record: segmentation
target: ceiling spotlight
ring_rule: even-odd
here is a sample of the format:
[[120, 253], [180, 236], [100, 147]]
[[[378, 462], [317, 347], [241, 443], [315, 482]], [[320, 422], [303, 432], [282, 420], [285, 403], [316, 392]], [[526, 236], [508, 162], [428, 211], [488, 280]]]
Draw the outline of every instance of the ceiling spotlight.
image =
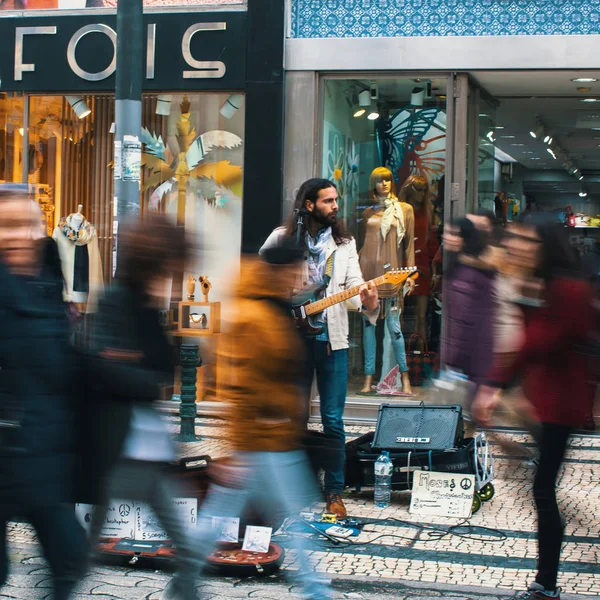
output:
[[579, 177], [579, 179], [580, 181], [584, 179], [584, 177], [582, 173]]
[[546, 135], [543, 141], [545, 141], [543, 142], [549, 145], [552, 144], [553, 140], [553, 139], [550, 135]]
[[367, 115], [367, 119], [373, 121], [378, 119], [379, 117], [380, 116], [376, 106], [374, 106], [373, 108], [372, 106], [371, 112]]
[[353, 116], [354, 118], [358, 118], [362, 116], [366, 113], [366, 109], [359, 106], [357, 106], [353, 108]]
[[495, 126], [496, 131], [497, 130], [502, 130], [506, 128], [503, 126]]
[[362, 107], [366, 108], [370, 107], [371, 103], [371, 94], [370, 90], [362, 90], [358, 95], [359, 106]]
[[588, 193], [584, 190], [583, 190], [579, 193], [579, 197], [585, 198], [586, 196], [587, 198]]
[[503, 136], [499, 136], [503, 139], [515, 139], [516, 136], [512, 135], [501, 135]]
[[495, 142], [494, 134], [493, 130], [490, 130], [486, 135], [490, 142]]
[[420, 87], [415, 87], [412, 91], [411, 96], [410, 105], [416, 107], [422, 107], [424, 103], [425, 93], [424, 88]]
[[85, 101], [81, 96], [66, 96], [66, 99], [69, 103], [73, 109], [75, 113], [79, 119], [83, 119], [91, 114], [91, 110]]
[[580, 102], [587, 103], [593, 103], [600, 102], [600, 98], [585, 98], [580, 100], [582, 101]]
[[542, 125], [538, 122], [535, 127], [535, 128], [530, 131], [530, 135], [535, 139], [539, 138], [543, 133], [544, 129]]
[[165, 116], [169, 116], [171, 111], [171, 107], [172, 95], [157, 95], [157, 102], [155, 112], [156, 115]]
[[595, 78], [587, 78], [583, 77], [581, 78], [577, 78], [571, 79], [572, 82], [579, 83], [591, 83], [596, 82], [599, 80]]
[[550, 153], [552, 157], [553, 157], [556, 161], [557, 157], [555, 153], [551, 148], [547, 148], [548, 153]]
[[237, 112], [241, 107], [243, 103], [244, 99], [244, 94], [230, 94], [225, 102], [220, 109], [220, 113], [223, 117], [227, 119], [231, 119]]

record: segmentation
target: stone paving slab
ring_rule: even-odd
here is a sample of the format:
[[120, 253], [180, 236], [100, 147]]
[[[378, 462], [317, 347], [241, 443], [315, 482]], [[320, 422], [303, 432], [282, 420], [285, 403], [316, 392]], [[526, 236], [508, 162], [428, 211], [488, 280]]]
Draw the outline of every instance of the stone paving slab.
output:
[[[358, 575], [350, 578], [341, 576], [331, 579], [334, 598], [340, 600], [437, 600], [444, 598], [455, 600], [506, 600], [514, 595], [512, 591], [469, 586], [463, 581], [451, 586], [443, 586], [430, 581], [408, 583], [382, 577], [375, 582], [372, 577]], [[160, 600], [171, 575], [164, 572], [118, 567], [94, 567], [78, 588], [72, 600]], [[263, 600], [296, 600], [302, 597], [301, 590], [281, 573], [267, 578], [210, 578], [200, 583], [198, 589], [204, 600], [243, 599], [251, 598]], [[11, 565], [11, 574], [8, 584], [0, 589], [0, 598], [12, 598], [18, 600], [51, 600], [52, 596], [49, 569], [44, 566], [35, 546], [22, 544], [12, 544], [10, 549]], [[585, 600], [580, 596], [569, 594], [563, 596], [563, 600]]]
[[[463, 535], [450, 535], [449, 528], [461, 521], [437, 517], [415, 519], [409, 512], [410, 493], [394, 491], [391, 506], [385, 509], [374, 507], [371, 488], [356, 492], [349, 489], [344, 497], [350, 515], [368, 523], [352, 545], [342, 544], [335, 546], [325, 541], [317, 541], [311, 557], [318, 571], [335, 578], [366, 577], [371, 581], [393, 580], [399, 585], [415, 581], [427, 585], [440, 585], [453, 590], [462, 585], [494, 589], [493, 594], [524, 589], [533, 577], [537, 553], [535, 513], [531, 489], [534, 471], [523, 457], [504, 456], [500, 447], [492, 441], [492, 449], [495, 455], [495, 497], [467, 521], [474, 528]], [[579, 435], [573, 437], [558, 482], [560, 507], [568, 523], [558, 583], [566, 593], [600, 597], [600, 487], [597, 482], [600, 469], [600, 435]], [[181, 445], [181, 456], [208, 454], [217, 457], [229, 454], [229, 446], [224, 436], [223, 422], [218, 419], [203, 419], [197, 428], [200, 442]], [[9, 537], [13, 542], [32, 545], [36, 540], [28, 524], [10, 524]], [[136, 587], [152, 587], [154, 580], [151, 572], [144, 572], [144, 583], [120, 586], [133, 598], [137, 592]], [[523, 433], [503, 432], [507, 439], [533, 447], [532, 441]], [[115, 586], [108, 581], [93, 590], [95, 598], [115, 593]], [[349, 440], [370, 431], [370, 427], [347, 427]], [[288, 552], [283, 571], [293, 571], [296, 567], [294, 552]], [[280, 533], [277, 539], [285, 547], [290, 540]], [[170, 426], [176, 431], [175, 421], [170, 419]], [[40, 569], [39, 563], [27, 564]], [[499, 534], [506, 538], [498, 541]], [[126, 572], [124, 578], [133, 576]]]

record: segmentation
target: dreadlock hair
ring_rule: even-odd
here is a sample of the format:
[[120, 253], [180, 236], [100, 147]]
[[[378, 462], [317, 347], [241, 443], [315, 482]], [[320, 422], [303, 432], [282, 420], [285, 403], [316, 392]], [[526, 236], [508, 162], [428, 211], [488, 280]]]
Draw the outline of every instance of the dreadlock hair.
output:
[[[298, 224], [298, 211], [305, 211], [307, 201], [316, 203], [320, 191], [324, 189], [333, 188], [337, 189], [334, 183], [327, 179], [321, 178], [313, 178], [304, 182], [300, 187], [296, 196], [294, 204], [294, 209], [286, 225], [286, 235], [291, 237], [296, 235]], [[337, 245], [342, 244], [352, 240], [352, 235], [346, 229], [342, 221], [338, 219], [336, 223], [332, 226], [332, 235]], [[309, 226], [312, 217], [307, 210], [304, 219], [305, 228]]]

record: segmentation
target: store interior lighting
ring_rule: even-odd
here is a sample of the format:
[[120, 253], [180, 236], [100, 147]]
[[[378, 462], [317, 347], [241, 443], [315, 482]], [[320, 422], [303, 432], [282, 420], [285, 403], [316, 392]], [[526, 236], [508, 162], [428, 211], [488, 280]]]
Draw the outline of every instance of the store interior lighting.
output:
[[230, 119], [236, 114], [243, 104], [244, 98], [244, 94], [230, 94], [226, 101], [222, 106], [220, 110], [220, 114], [226, 119]]
[[370, 110], [369, 114], [367, 115], [367, 119], [372, 121], [377, 120], [380, 116], [379, 112], [376, 105], [373, 103]]
[[75, 113], [79, 119], [83, 119], [90, 115], [92, 111], [84, 99], [80, 96], [66, 96], [67, 100], [73, 109]]
[[415, 87], [412, 91], [411, 96], [410, 105], [414, 107], [422, 107], [424, 103], [425, 95], [425, 89], [421, 87]]
[[362, 90], [358, 95], [359, 106], [362, 107], [366, 109], [366, 108], [370, 107], [371, 103], [371, 94], [370, 90]]
[[157, 102], [155, 112], [155, 114], [162, 116], [169, 116], [171, 111], [171, 107], [172, 97], [171, 95], [157, 95]]
[[579, 197], [583, 198], [587, 197], [588, 194], [587, 191], [583, 190], [579, 192]]
[[544, 128], [542, 124], [538, 122], [537, 122], [535, 127], [530, 132], [531, 138], [532, 136], [535, 140], [541, 137], [544, 133]]

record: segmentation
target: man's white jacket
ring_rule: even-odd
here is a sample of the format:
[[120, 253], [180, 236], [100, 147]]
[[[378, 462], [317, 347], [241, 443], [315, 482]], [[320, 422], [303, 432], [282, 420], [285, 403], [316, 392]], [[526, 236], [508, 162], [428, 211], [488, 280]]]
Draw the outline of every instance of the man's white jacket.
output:
[[[359, 263], [355, 240], [353, 238], [338, 245], [331, 237], [327, 250], [326, 259], [335, 251], [332, 277], [326, 291], [326, 296], [328, 297], [357, 285], [364, 283]], [[360, 311], [362, 306], [358, 295], [348, 300], [327, 308], [327, 321], [329, 341], [332, 351], [349, 348], [349, 326], [348, 309]], [[259, 251], [260, 255], [266, 249], [278, 246], [285, 236], [285, 227], [279, 227], [272, 232]], [[304, 260], [301, 277], [297, 281], [294, 291], [299, 291], [309, 285], [309, 279], [308, 260]], [[372, 311], [365, 311], [366, 315], [372, 323], [375, 323], [379, 312], [379, 307]]]

